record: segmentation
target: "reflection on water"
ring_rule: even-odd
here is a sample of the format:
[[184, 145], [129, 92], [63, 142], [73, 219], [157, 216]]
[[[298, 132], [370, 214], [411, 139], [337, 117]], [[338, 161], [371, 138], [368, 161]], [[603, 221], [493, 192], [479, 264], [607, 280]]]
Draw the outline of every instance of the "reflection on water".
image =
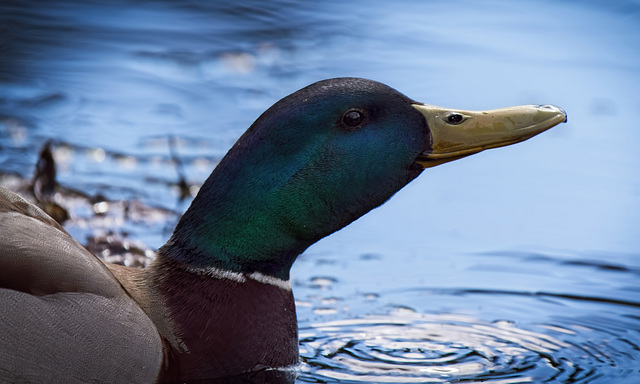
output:
[[[512, 383], [566, 382], [583, 383], [635, 383], [639, 378], [638, 364], [640, 345], [640, 308], [638, 282], [640, 278], [637, 258], [632, 255], [584, 255], [580, 257], [564, 255], [497, 252], [493, 253], [459, 255], [444, 266], [432, 261], [413, 259], [405, 265], [394, 264], [394, 274], [389, 282], [375, 272], [393, 263], [393, 257], [365, 254], [356, 258], [339, 255], [315, 254], [301, 259], [299, 268], [314, 271], [307, 280], [294, 281], [299, 316], [302, 364], [299, 381], [341, 383], [376, 382], [422, 382], [426, 383], [473, 382]], [[618, 256], [619, 265], [603, 261]], [[356, 276], [371, 276], [363, 281]]]
[[[335, 321], [322, 324], [314, 324], [301, 332], [302, 354], [305, 364], [300, 379], [311, 382], [320, 379], [324, 382], [384, 382], [417, 383], [480, 382], [497, 383], [588, 382], [601, 376], [607, 376], [606, 382], [618, 382], [637, 372], [637, 361], [629, 357], [640, 345], [640, 336], [636, 333], [633, 338], [623, 339], [610, 330], [595, 326], [599, 321], [576, 322], [570, 319], [561, 325], [538, 324], [535, 331], [522, 329], [507, 321], [488, 323], [464, 315], [427, 315], [401, 310], [386, 316], [369, 316], [365, 318]], [[575, 343], [586, 338], [609, 339], [606, 343]], [[605, 362], [609, 368], [595, 368]], [[626, 325], [640, 325], [637, 321]], [[617, 325], [622, 330], [625, 325]]]
[[640, 107], [640, 5], [629, 0], [612, 3], [561, 1], [473, 3], [465, 0], [420, 2], [247, 2], [171, 1], [155, 2], [60, 0], [0, 3], [0, 182], [28, 196], [38, 152], [48, 139], [57, 165], [59, 202], [71, 213], [64, 227], [103, 258], [131, 265], [146, 265], [191, 200], [180, 195], [193, 194], [225, 152], [258, 115], [279, 98], [322, 77], [361, 76], [385, 82], [418, 101], [466, 109], [487, 109], [511, 105], [550, 103], [562, 106], [570, 116], [569, 123], [515, 146], [431, 169], [378, 210], [309, 249], [296, 264], [292, 273], [301, 330], [302, 363], [297, 380], [288, 372], [269, 372], [227, 382], [348, 382], [637, 383], [640, 379], [640, 279], [638, 221], [640, 190], [639, 122], [635, 113]]
[[[309, 367], [314, 376], [337, 380], [368, 382], [386, 381], [395, 382], [438, 382], [463, 381], [482, 378], [489, 382], [529, 382], [542, 379], [546, 375], [554, 375], [549, 366], [558, 366], [559, 362], [550, 362], [548, 356], [570, 346], [551, 336], [515, 328], [512, 323], [502, 322], [484, 324], [470, 317], [458, 315], [420, 315], [413, 313], [393, 313], [388, 316], [378, 316], [313, 325], [314, 335], [301, 334], [304, 348], [309, 350], [302, 356], [309, 361]], [[506, 380], [515, 377], [514, 381]]]

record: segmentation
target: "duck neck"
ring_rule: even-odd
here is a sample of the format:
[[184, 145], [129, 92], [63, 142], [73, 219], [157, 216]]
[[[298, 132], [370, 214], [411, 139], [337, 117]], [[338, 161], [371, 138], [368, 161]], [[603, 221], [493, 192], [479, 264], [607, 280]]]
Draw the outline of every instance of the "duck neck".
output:
[[[165, 256], [195, 268], [211, 268], [249, 275], [255, 273], [288, 281], [290, 268], [298, 255], [314, 242], [333, 231], [310, 230], [310, 223], [318, 223], [318, 215], [326, 217], [330, 212], [312, 212], [302, 209], [304, 196], [298, 196], [286, 186], [299, 170], [294, 165], [304, 163], [281, 154], [276, 159], [272, 153], [254, 153], [260, 149], [254, 149], [251, 156], [240, 155], [243, 149], [234, 147], [213, 172], [203, 185], [190, 207], [179, 222], [173, 235], [161, 251]], [[271, 161], [254, 161], [262, 157]], [[315, 205], [313, 201], [308, 201], [309, 206]]]
[[[384, 202], [421, 172], [423, 167], [404, 167], [396, 161], [368, 161], [365, 168], [359, 162], [345, 163], [345, 152], [337, 143], [348, 133], [332, 134], [317, 134], [302, 140], [292, 140], [287, 130], [263, 128], [280, 124], [263, 115], [238, 141], [213, 171], [178, 224], [172, 238], [161, 250], [168, 257], [194, 268], [214, 268], [248, 275], [255, 273], [288, 281], [290, 268], [298, 255], [316, 241], [342, 228]], [[350, 150], [357, 153], [357, 147]]]

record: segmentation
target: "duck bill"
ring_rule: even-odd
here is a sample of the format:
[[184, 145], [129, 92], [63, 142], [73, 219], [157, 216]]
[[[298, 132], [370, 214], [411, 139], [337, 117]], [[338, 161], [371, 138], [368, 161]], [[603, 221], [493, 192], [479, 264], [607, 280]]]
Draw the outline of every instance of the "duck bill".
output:
[[452, 110], [434, 106], [421, 104], [411, 105], [424, 115], [432, 136], [432, 146], [415, 159], [417, 163], [425, 168], [431, 167], [468, 156], [488, 149], [501, 147], [521, 142], [549, 129], [554, 126], [567, 120], [566, 113], [560, 108], [549, 105], [530, 105], [483, 111]]

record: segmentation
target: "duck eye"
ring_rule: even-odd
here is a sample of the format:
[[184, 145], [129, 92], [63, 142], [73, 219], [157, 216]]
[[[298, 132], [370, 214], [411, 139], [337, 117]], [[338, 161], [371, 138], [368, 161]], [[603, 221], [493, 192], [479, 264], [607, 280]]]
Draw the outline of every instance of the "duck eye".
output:
[[460, 114], [456, 113], [450, 113], [446, 118], [447, 123], [454, 125], [461, 123], [464, 119], [464, 116]]
[[343, 115], [342, 121], [346, 127], [353, 128], [355, 128], [361, 125], [364, 120], [364, 116], [360, 111], [354, 110], [350, 110]]

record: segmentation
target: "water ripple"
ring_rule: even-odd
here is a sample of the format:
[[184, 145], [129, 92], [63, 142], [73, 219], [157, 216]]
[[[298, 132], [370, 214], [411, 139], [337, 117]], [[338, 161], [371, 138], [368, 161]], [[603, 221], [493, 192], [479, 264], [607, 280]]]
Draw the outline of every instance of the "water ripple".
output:
[[[573, 321], [570, 325], [554, 324], [542, 324], [531, 328], [539, 328], [541, 332], [522, 328], [510, 321], [483, 322], [470, 316], [447, 314], [434, 315], [420, 314], [404, 310], [399, 313], [315, 324], [301, 331], [301, 355], [304, 362], [299, 381], [352, 383], [373, 382], [418, 383], [514, 383], [555, 382], [590, 383], [598, 377], [632, 377], [634, 373], [633, 351], [637, 351], [640, 335], [627, 333], [631, 330], [622, 324], [619, 329], [605, 328], [605, 320]], [[612, 367], [608, 371], [601, 367]]]

